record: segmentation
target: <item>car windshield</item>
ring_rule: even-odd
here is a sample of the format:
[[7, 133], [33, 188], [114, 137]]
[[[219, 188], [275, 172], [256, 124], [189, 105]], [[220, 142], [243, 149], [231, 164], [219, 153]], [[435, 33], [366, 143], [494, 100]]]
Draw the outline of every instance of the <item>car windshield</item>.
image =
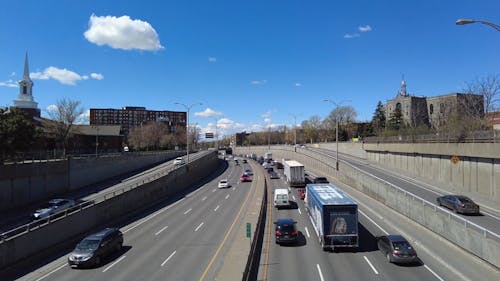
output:
[[286, 232], [292, 232], [296, 229], [295, 228], [293, 224], [281, 224], [283, 225], [278, 225], [277, 228], [278, 230]]
[[412, 249], [411, 245], [407, 242], [403, 241], [398, 241], [396, 242], [392, 242], [393, 245], [395, 250], [410, 250]]
[[76, 246], [76, 250], [81, 250], [85, 251], [94, 250], [98, 248], [99, 244], [99, 240], [95, 239], [84, 239]]
[[472, 200], [466, 197], [457, 197], [460, 202], [464, 204], [465, 203], [473, 203]]

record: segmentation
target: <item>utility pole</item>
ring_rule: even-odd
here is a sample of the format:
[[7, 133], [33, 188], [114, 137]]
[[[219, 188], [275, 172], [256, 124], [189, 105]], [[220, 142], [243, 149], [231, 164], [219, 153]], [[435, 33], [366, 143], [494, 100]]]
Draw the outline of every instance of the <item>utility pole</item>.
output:
[[[338, 153], [339, 149], [338, 144], [338, 139], [339, 123], [338, 116], [335, 117], [336, 125], [336, 162], [335, 167], [338, 172], [339, 168], [339, 162]], [[337, 103], [334, 101], [330, 99], [324, 99], [324, 102], [329, 102], [335, 105], [335, 109], [338, 109], [342, 103], [346, 102], [350, 102], [350, 100], [344, 100], [339, 103]]]

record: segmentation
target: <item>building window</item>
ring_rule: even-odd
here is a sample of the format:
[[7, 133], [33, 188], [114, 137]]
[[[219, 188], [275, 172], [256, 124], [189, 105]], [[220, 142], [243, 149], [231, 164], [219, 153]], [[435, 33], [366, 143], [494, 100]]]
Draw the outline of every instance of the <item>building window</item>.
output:
[[27, 86], [23, 86], [23, 94], [27, 94]]
[[433, 114], [433, 109], [434, 111], [433, 104], [430, 104], [429, 109], [430, 114]]

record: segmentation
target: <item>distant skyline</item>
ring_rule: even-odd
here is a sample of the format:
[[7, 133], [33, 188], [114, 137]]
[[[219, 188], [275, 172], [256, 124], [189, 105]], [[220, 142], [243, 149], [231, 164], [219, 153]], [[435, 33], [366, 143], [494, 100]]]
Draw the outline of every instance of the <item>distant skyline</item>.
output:
[[151, 110], [186, 111], [179, 103], [189, 105], [202, 102], [190, 110], [190, 123], [200, 126], [203, 132], [214, 132], [216, 121], [219, 135], [245, 131], [256, 131], [280, 125], [293, 126], [295, 117], [298, 124], [314, 115], [325, 118], [333, 108], [333, 104], [324, 102], [326, 98], [353, 107], [358, 115], [357, 121], [370, 121], [379, 100], [384, 103], [397, 95], [403, 75], [410, 95], [429, 97], [462, 91], [466, 83], [493, 74], [500, 74], [500, 32], [482, 24], [454, 25], [457, 18], [483, 19], [499, 24], [500, 0], [456, 1], [450, 0], [394, 1], [390, 0], [318, 1], [257, 1], [243, 2], [223, 0], [207, 1], [68, 1], [56, 0], [48, 2], [28, 0], [24, 1], [3, 1], [0, 13], [2, 46], [0, 54], [0, 107], [12, 106], [19, 93], [17, 81], [22, 78], [25, 52], [29, 55], [33, 94], [43, 115], [61, 99], [79, 100], [87, 113], [90, 108], [121, 108], [127, 106], [141, 106]]

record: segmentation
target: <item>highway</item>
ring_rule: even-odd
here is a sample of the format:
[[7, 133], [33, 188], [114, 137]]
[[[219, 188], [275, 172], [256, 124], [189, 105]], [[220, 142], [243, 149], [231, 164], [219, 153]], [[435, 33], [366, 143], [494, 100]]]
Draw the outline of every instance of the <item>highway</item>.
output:
[[[379, 166], [370, 164], [368, 161], [344, 154], [339, 153], [339, 161], [344, 161], [366, 172], [384, 180], [396, 186], [422, 198], [430, 202], [436, 203], [436, 198], [442, 195], [449, 194], [445, 192], [437, 186], [426, 183], [413, 178], [404, 176], [400, 173], [383, 168]], [[467, 215], [457, 214], [464, 219], [482, 227], [500, 236], [500, 218], [482, 206], [481, 211], [481, 215]], [[332, 161], [334, 161], [335, 155], [335, 151], [325, 149], [311, 148], [307, 148], [313, 151], [319, 152], [325, 155], [332, 157]], [[447, 210], [444, 207], [439, 207]]]
[[[297, 203], [295, 208], [276, 210], [269, 201], [268, 213], [272, 217], [267, 222], [263, 253], [261, 257], [261, 267], [259, 273], [259, 280], [410, 280], [498, 280], [499, 272], [487, 264], [408, 219], [376, 201], [357, 191], [339, 183], [335, 183], [357, 201], [359, 205], [359, 219], [360, 247], [356, 250], [350, 251], [326, 252], [322, 250], [312, 224], [308, 216], [303, 202], [298, 196], [296, 189], [291, 189], [292, 199]], [[415, 248], [422, 263], [418, 265], [405, 266], [388, 263], [385, 257], [376, 247], [375, 237], [386, 234], [401, 234], [406, 237]], [[299, 245], [281, 246], [275, 243], [273, 222], [278, 218], [292, 218], [296, 221], [299, 232]], [[277, 187], [288, 187], [283, 179], [267, 180], [271, 183], [270, 192]], [[311, 175], [315, 171], [307, 170]]]
[[[121, 227], [124, 237], [124, 247], [122, 251], [106, 260], [100, 267], [88, 269], [72, 269], [66, 263], [67, 254], [19, 279], [22, 280], [170, 280], [213, 280], [221, 264], [226, 250], [223, 246], [228, 244], [235, 238], [229, 234], [228, 239], [224, 241], [225, 234], [229, 231], [237, 218], [240, 209], [244, 209], [251, 194], [255, 189], [252, 182], [240, 183], [239, 177], [247, 165], [235, 166], [231, 163], [221, 174], [189, 194], [143, 218]], [[231, 185], [230, 189], [217, 189], [217, 182], [223, 178], [227, 178]]]

